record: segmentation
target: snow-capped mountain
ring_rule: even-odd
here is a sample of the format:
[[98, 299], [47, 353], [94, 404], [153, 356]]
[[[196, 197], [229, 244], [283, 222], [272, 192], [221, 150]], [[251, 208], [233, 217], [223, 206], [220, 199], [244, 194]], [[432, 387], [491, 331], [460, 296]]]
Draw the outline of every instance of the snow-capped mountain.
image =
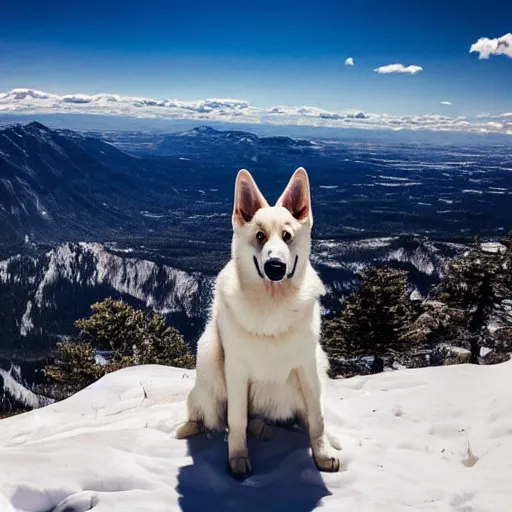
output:
[[250, 169], [270, 203], [278, 198], [294, 169], [302, 164], [310, 172], [315, 222], [312, 260], [327, 285], [329, 293], [322, 304], [327, 315], [339, 309], [339, 297], [356, 283], [357, 273], [371, 265], [389, 264], [409, 270], [414, 296], [422, 296], [443, 271], [447, 259], [462, 250], [473, 234], [498, 238], [512, 224], [510, 156], [507, 148], [405, 145], [363, 141], [317, 140], [259, 136], [242, 131], [221, 131], [203, 126], [176, 133], [132, 132], [81, 134], [73, 131], [50, 129], [38, 123], [10, 126], [0, 130], [0, 352], [8, 361], [2, 366], [7, 372], [14, 357], [19, 361], [46, 355], [58, 338], [74, 333], [73, 321], [90, 313], [90, 304], [109, 296], [121, 297], [135, 306], [159, 311], [193, 343], [205, 319], [214, 277], [229, 257], [233, 184], [238, 169]]
[[14, 255], [0, 262], [0, 300], [5, 305], [0, 317], [3, 332], [0, 338], [0, 346], [4, 353], [10, 351], [15, 354], [44, 354], [58, 337], [74, 333], [73, 321], [90, 313], [90, 305], [109, 296], [123, 299], [136, 306], [161, 313], [173, 324], [178, 325], [189, 339], [195, 334], [204, 318], [210, 295], [211, 279], [197, 272], [186, 272], [161, 263], [133, 257], [125, 250], [108, 249], [98, 243], [65, 243], [45, 251], [41, 248], [33, 247], [31, 251]]

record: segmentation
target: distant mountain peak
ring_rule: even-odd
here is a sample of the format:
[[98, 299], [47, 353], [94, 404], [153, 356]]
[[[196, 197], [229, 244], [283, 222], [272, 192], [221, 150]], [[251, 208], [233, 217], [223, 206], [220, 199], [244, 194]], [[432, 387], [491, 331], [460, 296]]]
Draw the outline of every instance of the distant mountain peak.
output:
[[219, 131], [212, 128], [206, 125], [201, 125], [181, 134], [184, 135], [192, 136], [199, 135], [212, 135], [220, 133]]
[[32, 122], [24, 124], [20, 123], [16, 123], [7, 125], [0, 128], [0, 133], [4, 132], [5, 133], [15, 133], [20, 136], [29, 135], [33, 135], [36, 133], [43, 133], [48, 134], [54, 131], [48, 127], [36, 121], [32, 121]]
[[33, 121], [23, 126], [25, 127], [24, 128], [33, 130], [46, 131], [44, 132], [52, 131], [50, 128], [36, 121]]

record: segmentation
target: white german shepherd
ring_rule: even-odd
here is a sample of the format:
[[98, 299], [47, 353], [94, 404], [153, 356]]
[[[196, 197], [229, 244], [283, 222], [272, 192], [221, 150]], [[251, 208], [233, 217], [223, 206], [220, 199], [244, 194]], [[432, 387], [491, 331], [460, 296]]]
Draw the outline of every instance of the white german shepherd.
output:
[[299, 168], [293, 175], [284, 192], [274, 207], [270, 207], [248, 171], [240, 170], [236, 180], [233, 216], [232, 259], [218, 275], [210, 319], [198, 344], [196, 382], [188, 398], [188, 421], [177, 430], [176, 437], [183, 438], [197, 434], [202, 427], [214, 430], [225, 430], [227, 418], [229, 466], [233, 476], [243, 478], [251, 472], [246, 436], [247, 429], [258, 438], [269, 438], [273, 433], [264, 420], [287, 420], [298, 414], [308, 426], [313, 455], [318, 467], [325, 471], [339, 471], [340, 465], [336, 443], [325, 432], [321, 392], [321, 385], [327, 366], [327, 359], [319, 344], [321, 320], [319, 298], [326, 290], [309, 261], [313, 220], [308, 176], [304, 168]]

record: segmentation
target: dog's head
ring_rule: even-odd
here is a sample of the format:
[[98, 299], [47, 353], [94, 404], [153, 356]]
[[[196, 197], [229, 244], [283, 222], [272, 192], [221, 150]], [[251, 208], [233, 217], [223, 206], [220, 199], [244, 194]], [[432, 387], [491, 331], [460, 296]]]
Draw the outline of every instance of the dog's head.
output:
[[269, 285], [283, 283], [301, 275], [309, 258], [313, 220], [311, 208], [310, 190], [308, 176], [302, 167], [295, 171], [282, 195], [273, 207], [269, 206], [249, 172], [242, 169], [238, 174], [235, 186], [234, 208], [232, 219], [234, 233], [232, 250], [234, 258], [247, 279], [254, 280], [263, 280]]

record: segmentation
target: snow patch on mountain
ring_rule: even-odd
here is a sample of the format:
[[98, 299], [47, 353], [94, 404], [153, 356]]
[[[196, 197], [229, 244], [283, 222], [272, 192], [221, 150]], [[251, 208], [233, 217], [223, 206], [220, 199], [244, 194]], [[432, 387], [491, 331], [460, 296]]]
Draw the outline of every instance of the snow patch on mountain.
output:
[[[18, 272], [14, 270], [15, 266], [23, 261], [25, 257], [19, 254], [10, 257], [4, 260], [0, 261], [0, 283], [5, 284], [20, 284], [22, 281], [28, 284], [34, 284], [37, 278], [33, 275], [25, 275], [23, 276]], [[27, 257], [28, 261], [31, 261], [34, 265], [36, 262], [35, 258]]]
[[21, 336], [26, 337], [29, 332], [34, 328], [34, 325], [31, 317], [32, 305], [32, 301], [29, 300], [24, 314], [21, 320], [20, 325], [20, 332]]
[[432, 275], [436, 271], [436, 267], [433, 262], [430, 255], [428, 255], [419, 251], [415, 251], [411, 254], [408, 254], [406, 250], [402, 248], [392, 251], [387, 255], [386, 259], [391, 262], [391, 261], [406, 262], [411, 263], [419, 270], [424, 273], [428, 275]]
[[21, 406], [27, 409], [35, 409], [46, 406], [54, 402], [52, 399], [36, 394], [25, 386], [22, 380], [20, 369], [17, 365], [12, 365], [8, 372], [0, 367], [0, 376], [3, 381], [3, 385], [0, 385], [0, 394], [6, 399], [17, 406]]
[[[57, 246], [49, 251], [39, 260], [33, 259], [34, 265], [41, 267], [37, 276], [30, 276], [29, 282], [37, 286], [27, 302], [25, 311], [19, 323], [21, 335], [25, 337], [36, 327], [33, 318], [35, 310], [56, 309], [53, 289], [57, 284], [61, 287], [65, 283], [87, 288], [93, 288], [105, 285], [120, 294], [129, 296], [142, 302], [146, 307], [163, 315], [180, 312], [193, 317], [197, 312], [196, 305], [203, 290], [209, 287], [209, 279], [199, 274], [186, 272], [167, 265], [161, 265], [151, 261], [118, 255], [108, 251], [103, 245], [96, 243], [66, 243]], [[23, 257], [19, 255], [0, 262], [0, 282], [7, 282], [11, 277], [10, 265]], [[12, 272], [13, 279], [21, 279], [21, 275]], [[207, 285], [200, 288], [200, 283]]]

